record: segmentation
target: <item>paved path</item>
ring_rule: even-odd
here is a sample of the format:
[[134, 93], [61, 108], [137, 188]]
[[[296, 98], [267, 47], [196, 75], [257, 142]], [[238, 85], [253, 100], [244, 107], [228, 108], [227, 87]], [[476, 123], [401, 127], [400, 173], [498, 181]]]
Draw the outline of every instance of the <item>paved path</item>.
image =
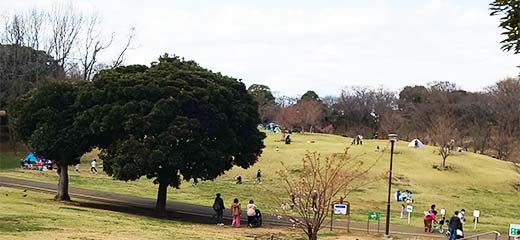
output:
[[[140, 197], [136, 196], [91, 190], [73, 187], [69, 187], [69, 193], [73, 199], [83, 199], [88, 201], [75, 201], [80, 206], [123, 212], [133, 214], [149, 216], [172, 219], [186, 220], [203, 223], [214, 223], [213, 217], [214, 213], [211, 207], [186, 203], [172, 201], [168, 201], [166, 207], [166, 213], [158, 217], [154, 211], [155, 205], [155, 199]], [[56, 194], [57, 184], [47, 183], [15, 178], [4, 177], [0, 176], [0, 186], [11, 187], [25, 189], [47, 193]], [[442, 239], [444, 235], [438, 234], [425, 234], [421, 228], [397, 225], [391, 225], [391, 235], [417, 236], [435, 239]], [[265, 224], [279, 226], [292, 226], [287, 217], [281, 218], [264, 214], [263, 219]], [[351, 222], [350, 229], [354, 231], [366, 231], [366, 223], [355, 222]], [[346, 229], [347, 225], [346, 221], [334, 221], [334, 229]], [[371, 232], [377, 232], [377, 224], [371, 224]], [[384, 233], [384, 221], [381, 221], [380, 233]], [[228, 209], [224, 214], [225, 218], [229, 220], [230, 213]], [[466, 233], [466, 235], [473, 235], [473, 233]], [[327, 227], [330, 222], [326, 223]]]

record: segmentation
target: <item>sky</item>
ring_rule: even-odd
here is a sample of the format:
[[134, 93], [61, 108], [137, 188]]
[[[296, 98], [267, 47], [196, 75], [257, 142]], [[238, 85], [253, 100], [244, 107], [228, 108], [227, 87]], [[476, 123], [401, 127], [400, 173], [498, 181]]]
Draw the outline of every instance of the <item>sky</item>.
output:
[[[309, 90], [314, 90], [321, 96], [339, 94], [344, 87], [353, 86], [382, 87], [397, 91], [408, 85], [424, 85], [433, 81], [449, 81], [455, 83], [464, 90], [474, 91], [481, 90], [504, 78], [518, 76], [520, 56], [500, 50], [501, 39], [498, 18], [489, 16], [488, 4], [492, 0], [402, 0], [326, 1], [224, 0], [190, 1], [143, 0], [72, 0], [76, 8], [87, 12], [96, 11], [102, 16], [103, 28], [107, 33], [115, 32], [121, 40], [131, 26], [136, 28], [136, 37], [133, 48], [128, 54], [126, 64], [148, 64], [164, 53], [175, 54], [197, 62], [203, 67], [240, 79], [248, 86], [255, 83], [267, 85], [278, 95], [298, 96]], [[44, 0], [0, 0], [0, 10], [3, 14], [33, 8], [45, 8], [57, 2]], [[107, 52], [104, 57], [108, 60], [115, 53]]]

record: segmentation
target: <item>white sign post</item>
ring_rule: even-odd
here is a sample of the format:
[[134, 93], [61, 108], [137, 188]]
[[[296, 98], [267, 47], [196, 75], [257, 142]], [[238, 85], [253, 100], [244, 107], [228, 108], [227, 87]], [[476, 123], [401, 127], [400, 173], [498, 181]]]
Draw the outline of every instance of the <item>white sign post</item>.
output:
[[440, 212], [441, 216], [445, 216], [446, 214], [446, 209], [442, 208], [441, 210], [440, 208]]
[[413, 206], [411, 205], [407, 205], [406, 208], [407, 214], [408, 212], [408, 225], [410, 224], [411, 220], [411, 214], [413, 211]]
[[479, 210], [475, 210], [473, 211], [474, 223], [474, 230], [476, 229], [477, 225], [478, 219], [480, 216], [480, 212]]
[[334, 214], [347, 215], [347, 205], [345, 204], [334, 204]]

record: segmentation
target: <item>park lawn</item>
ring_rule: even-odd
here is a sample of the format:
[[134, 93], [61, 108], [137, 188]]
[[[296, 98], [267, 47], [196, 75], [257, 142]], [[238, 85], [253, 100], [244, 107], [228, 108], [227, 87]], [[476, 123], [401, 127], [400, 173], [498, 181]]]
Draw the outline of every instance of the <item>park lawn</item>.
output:
[[[181, 239], [185, 240], [196, 239], [220, 239], [224, 240], [235, 239], [270, 239], [271, 235], [275, 239], [305, 239], [305, 237], [299, 230], [283, 227], [266, 226], [252, 229], [244, 227], [237, 229], [229, 226], [219, 227], [212, 225], [162, 219], [83, 207], [79, 202], [65, 203], [52, 200], [52, 195], [48, 194], [4, 187], [0, 187], [0, 210], [0, 235], [2, 240], [41, 239], [87, 239], [91, 240], [132, 239]], [[352, 240], [361, 238], [366, 239], [381, 239], [380, 235], [368, 235], [359, 232], [347, 234], [344, 230], [331, 232], [323, 229], [320, 235], [320, 239], [330, 240], [337, 239]]]
[[[515, 172], [512, 164], [485, 156], [466, 152], [454, 154], [447, 159], [447, 164], [452, 167], [453, 171], [439, 171], [431, 167], [435, 164], [439, 165], [442, 160], [433, 147], [428, 146], [421, 149], [408, 148], [406, 142], [397, 142], [394, 163], [393, 193], [398, 189], [410, 189], [414, 192], [415, 208], [412, 218], [412, 226], [422, 226], [422, 212], [428, 209], [434, 202], [438, 208], [447, 208], [448, 214], [465, 207], [468, 221], [472, 220], [472, 211], [478, 208], [481, 212], [480, 223], [477, 230], [493, 230], [506, 231], [509, 224], [518, 219], [518, 203], [520, 192], [512, 186], [520, 182], [520, 175]], [[292, 135], [293, 143], [289, 145], [282, 143], [280, 135], [269, 133], [265, 143], [266, 147], [258, 163], [248, 169], [236, 167], [213, 181], [201, 182], [196, 188], [185, 182], [177, 189], [169, 189], [168, 199], [211, 206], [215, 192], [221, 192], [228, 207], [235, 196], [244, 202], [252, 198], [264, 212], [275, 214], [283, 214], [280, 210], [280, 204], [290, 202], [288, 195], [283, 192], [283, 185], [275, 172], [282, 168], [281, 161], [290, 169], [295, 169], [300, 166], [302, 158], [307, 150], [320, 152], [324, 156], [334, 153], [342, 153], [345, 147], [350, 147], [349, 153], [351, 157], [365, 161], [368, 165], [376, 163], [370, 174], [376, 176], [385, 173], [389, 165], [389, 142], [380, 140], [365, 140], [363, 146], [350, 146], [351, 139], [335, 135], [317, 134], [296, 134]], [[88, 172], [91, 159], [96, 157], [96, 152], [83, 156], [81, 169], [78, 174], [71, 168], [71, 186], [136, 195], [155, 198], [157, 188], [146, 178], [131, 182], [116, 181], [102, 173], [95, 175]], [[366, 221], [367, 211], [379, 211], [384, 213], [386, 208], [387, 179], [380, 179], [372, 184], [353, 193], [346, 199], [352, 203], [353, 220]], [[51, 182], [57, 182], [56, 172], [15, 171], [0, 171], [0, 175]], [[406, 224], [406, 220], [399, 218], [400, 203], [392, 201], [392, 223]], [[257, 169], [262, 169], [263, 181], [259, 186], [252, 183]], [[233, 179], [238, 173], [244, 177], [244, 185], [235, 185]], [[380, 147], [382, 151], [376, 152], [376, 146]]]
[[2, 150], [1, 152], [0, 150], [0, 170], [11, 169], [15, 168], [20, 166], [20, 158], [24, 157], [19, 152], [18, 154], [11, 152]]

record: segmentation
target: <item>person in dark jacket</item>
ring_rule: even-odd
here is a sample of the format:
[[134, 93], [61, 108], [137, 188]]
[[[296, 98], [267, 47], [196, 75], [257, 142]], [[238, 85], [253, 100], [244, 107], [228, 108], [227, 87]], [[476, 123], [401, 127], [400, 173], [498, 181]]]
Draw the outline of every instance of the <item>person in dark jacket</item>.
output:
[[454, 240], [460, 238], [462, 238], [462, 236], [457, 236], [457, 230], [463, 231], [462, 230], [462, 224], [461, 220], [458, 216], [459, 212], [457, 211], [455, 211], [449, 222], [449, 228], [450, 236], [450, 240]]
[[222, 226], [224, 225], [223, 220], [223, 213], [224, 209], [225, 209], [223, 200], [220, 193], [217, 193], [214, 201], [213, 208], [215, 210], [216, 214], [216, 222], [218, 226]]

